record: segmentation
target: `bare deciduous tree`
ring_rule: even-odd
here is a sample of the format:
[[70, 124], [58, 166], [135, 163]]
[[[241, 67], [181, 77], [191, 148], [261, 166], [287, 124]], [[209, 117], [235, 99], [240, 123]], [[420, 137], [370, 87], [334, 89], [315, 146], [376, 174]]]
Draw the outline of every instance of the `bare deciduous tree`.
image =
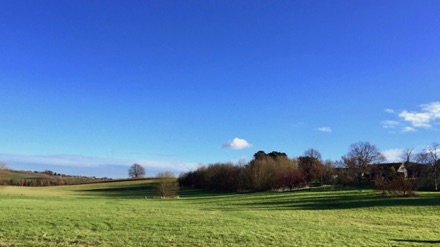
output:
[[130, 167], [128, 173], [131, 178], [141, 178], [145, 176], [145, 171], [144, 167], [143, 167], [139, 164], [136, 163], [131, 166]]
[[439, 157], [440, 149], [439, 151], [440, 144], [436, 143], [433, 143], [432, 145], [425, 148], [421, 153], [417, 154], [417, 160], [422, 163], [426, 163], [432, 167], [432, 174], [434, 181], [434, 186], [436, 191], [438, 190], [439, 176], [439, 170], [440, 162]]
[[400, 155], [403, 161], [407, 163], [409, 163], [413, 158], [413, 150], [415, 149], [411, 148], [408, 148], [403, 150], [401, 155]]
[[172, 198], [176, 197], [178, 192], [179, 186], [177, 179], [173, 173], [169, 172], [162, 172], [157, 175], [158, 180], [159, 179], [157, 184], [156, 185], [156, 194], [161, 197]]
[[335, 163], [331, 160], [326, 160], [325, 162], [324, 160], [324, 165], [323, 182], [326, 183], [334, 183], [334, 179], [336, 174], [335, 173]]
[[298, 166], [302, 172], [306, 181], [307, 185], [308, 184], [315, 181], [320, 181], [320, 182], [322, 186], [322, 181], [324, 170], [325, 172], [325, 167], [323, 163], [320, 160], [310, 156], [300, 156], [302, 157], [298, 157]]
[[319, 178], [320, 180], [321, 186], [323, 182], [323, 176], [325, 169], [322, 159], [321, 153], [318, 150], [311, 148], [304, 152], [304, 156], [303, 157], [299, 157], [299, 163], [301, 168], [309, 181], [314, 180]]
[[1, 180], [5, 179], [7, 172], [7, 168], [6, 164], [0, 161], [0, 185], [2, 184]]
[[6, 164], [0, 161], [0, 172], [4, 171], [6, 168]]
[[309, 149], [304, 152], [304, 156], [310, 157], [313, 158], [317, 160], [321, 160], [322, 158], [321, 154], [318, 150], [311, 148]]
[[385, 157], [380, 153], [376, 147], [368, 142], [358, 142], [360, 143], [351, 144], [348, 153], [344, 156], [341, 157], [343, 162], [351, 172], [351, 173], [357, 177], [359, 184], [362, 178], [363, 174], [370, 171], [369, 166], [371, 164], [381, 162], [385, 160]]

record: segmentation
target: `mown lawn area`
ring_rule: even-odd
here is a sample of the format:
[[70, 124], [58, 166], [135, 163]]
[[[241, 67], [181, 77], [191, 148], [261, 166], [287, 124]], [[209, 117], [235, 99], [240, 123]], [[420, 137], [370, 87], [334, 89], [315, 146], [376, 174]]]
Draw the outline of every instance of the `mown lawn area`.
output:
[[0, 246], [425, 246], [440, 244], [440, 193], [418, 193], [418, 197], [408, 198], [383, 198], [371, 190], [324, 191], [314, 190], [278, 193], [272, 192], [245, 194], [228, 194], [181, 188], [179, 200], [144, 199], [152, 196], [152, 181], [128, 181], [82, 185], [35, 188], [21, 187], [0, 187]]

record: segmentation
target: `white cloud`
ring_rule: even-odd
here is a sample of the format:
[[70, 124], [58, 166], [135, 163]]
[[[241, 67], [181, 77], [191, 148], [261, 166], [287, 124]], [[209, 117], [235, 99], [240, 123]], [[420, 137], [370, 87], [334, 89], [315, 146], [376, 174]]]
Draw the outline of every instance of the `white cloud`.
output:
[[415, 128], [408, 126], [407, 126], [403, 128], [402, 131], [402, 132], [406, 133], [409, 132], [414, 132], [417, 130]]
[[393, 128], [400, 127], [403, 133], [412, 132], [416, 131], [418, 128], [422, 128], [427, 129], [432, 128], [433, 125], [438, 123], [440, 119], [440, 102], [432, 102], [432, 103], [420, 105], [421, 111], [412, 111], [404, 110], [397, 112], [391, 109], [384, 110], [389, 113], [397, 114], [401, 121], [396, 121], [390, 120], [382, 122], [383, 127], [388, 129]]
[[382, 124], [383, 128], [392, 129], [396, 128], [397, 126], [401, 125], [401, 123], [397, 121], [391, 120], [385, 120], [387, 121], [383, 121]]
[[321, 127], [317, 129], [318, 131], [322, 132], [331, 133], [332, 131], [333, 130], [329, 127]]
[[420, 105], [424, 111], [429, 113], [433, 119], [439, 119], [440, 117], [440, 102], [433, 102], [429, 104]]
[[248, 148], [252, 146], [252, 144], [248, 143], [245, 139], [241, 139], [236, 137], [231, 141], [228, 142], [223, 145], [224, 148], [235, 149], [243, 149]]
[[390, 113], [394, 113], [396, 112], [392, 109], [385, 109], [385, 112]]
[[412, 127], [431, 128], [433, 123], [434, 122], [440, 119], [440, 102], [433, 102], [429, 104], [424, 104], [419, 107], [421, 107], [421, 111], [420, 112], [416, 112], [402, 111], [399, 115], [399, 117], [403, 118], [403, 120], [410, 123]]
[[406, 111], [402, 111], [399, 115], [399, 117], [403, 118], [403, 120], [410, 123], [413, 127], [417, 127], [430, 128], [431, 126], [430, 121], [432, 120], [430, 114], [425, 112], [409, 112], [405, 110]]
[[388, 162], [401, 162], [402, 159], [401, 158], [402, 150], [400, 149], [389, 149], [381, 152], [385, 157]]

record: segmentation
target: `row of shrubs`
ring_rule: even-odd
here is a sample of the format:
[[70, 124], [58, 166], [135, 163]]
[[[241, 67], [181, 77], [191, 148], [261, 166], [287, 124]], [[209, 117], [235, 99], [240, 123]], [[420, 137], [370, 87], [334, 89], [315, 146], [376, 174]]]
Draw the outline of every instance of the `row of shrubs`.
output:
[[414, 195], [414, 190], [431, 190], [433, 187], [433, 181], [430, 177], [406, 179], [401, 173], [393, 172], [379, 172], [370, 178], [356, 179], [356, 171], [344, 168], [335, 168], [332, 163], [327, 162], [323, 162], [316, 158], [309, 156], [303, 156], [293, 159], [289, 159], [284, 153], [274, 152], [267, 154], [261, 151], [254, 155], [254, 159], [249, 163], [241, 165], [235, 165], [231, 163], [218, 163], [205, 166], [201, 166], [195, 170], [181, 174], [178, 179], [180, 186], [206, 189], [216, 191], [241, 192], [250, 192], [274, 190], [278, 190], [285, 191], [325, 184], [344, 187], [349, 186], [362, 186], [373, 187], [384, 195], [389, 196], [410, 196]]
[[381, 192], [383, 196], [401, 196], [405, 197], [414, 196], [415, 194], [413, 190], [413, 185], [410, 180], [407, 179], [401, 176], [394, 176], [396, 177], [386, 179], [380, 178], [379, 177], [375, 179], [375, 189]]
[[91, 181], [90, 179], [82, 178], [71, 179], [51, 178], [24, 178], [22, 179], [18, 179], [0, 180], [0, 185], [19, 186], [39, 187], [48, 186], [73, 185], [77, 184], [90, 183]]
[[247, 164], [241, 165], [235, 165], [231, 163], [218, 163], [200, 167], [194, 171], [181, 174], [178, 179], [180, 186], [192, 187], [218, 191], [243, 192], [248, 192], [274, 190], [291, 190], [308, 186], [313, 182], [324, 183], [329, 183], [335, 178], [333, 166], [324, 164], [319, 160], [315, 158], [306, 156], [295, 159], [289, 159], [285, 153], [273, 152], [267, 154], [262, 151], [255, 153], [253, 160]]
[[[228, 163], [225, 164], [219, 163], [201, 167], [194, 171], [181, 174], [178, 179], [180, 186], [200, 188], [217, 191], [242, 192], [248, 192], [274, 190], [292, 190], [309, 186], [318, 185], [322, 183], [311, 183], [300, 170], [286, 170], [280, 169], [276, 171], [268, 171], [262, 172], [252, 165], [238, 166]], [[377, 177], [374, 181], [374, 188], [385, 196], [401, 196], [406, 197], [415, 195], [414, 190], [423, 190], [428, 188], [432, 188], [432, 181], [428, 179], [407, 179], [401, 176], [396, 176], [387, 178]], [[348, 184], [335, 178], [326, 181], [328, 184], [344, 186]], [[371, 186], [373, 181], [364, 183]]]

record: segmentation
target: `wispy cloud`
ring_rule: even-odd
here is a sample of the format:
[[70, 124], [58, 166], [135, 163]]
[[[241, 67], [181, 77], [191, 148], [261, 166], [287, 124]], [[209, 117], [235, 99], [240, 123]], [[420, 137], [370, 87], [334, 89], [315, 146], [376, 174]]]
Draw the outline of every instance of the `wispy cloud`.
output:
[[321, 127], [316, 129], [321, 132], [331, 133], [332, 131], [333, 130], [329, 127]]
[[192, 170], [196, 168], [198, 164], [192, 163], [188, 163], [181, 161], [138, 160], [116, 159], [94, 157], [75, 155], [29, 155], [7, 154], [0, 154], [0, 160], [6, 163], [10, 169], [21, 169], [42, 171], [48, 169], [58, 169], [54, 172], [64, 172], [70, 175], [91, 175], [99, 177], [107, 176], [108, 177], [118, 178], [127, 177], [126, 170], [134, 163], [142, 164], [147, 171], [148, 176], [153, 176], [159, 172], [168, 171], [178, 174], [181, 172]]
[[430, 128], [431, 126], [430, 122], [431, 122], [432, 119], [429, 113], [423, 112], [412, 112], [404, 111], [399, 114], [399, 115], [404, 121], [408, 122], [411, 126], [415, 127]]
[[402, 124], [400, 122], [391, 120], [385, 120], [387, 121], [383, 121], [382, 124], [383, 128], [389, 129], [393, 129], [398, 127]]
[[65, 166], [88, 167], [94, 167], [104, 165], [127, 165], [126, 161], [114, 159], [110, 159], [93, 157], [74, 155], [28, 155], [6, 154], [0, 154], [0, 159], [8, 163], [22, 163], [38, 165], [50, 165]]
[[416, 130], [416, 129], [410, 126], [405, 126], [402, 130], [402, 132], [406, 133], [409, 132], [415, 132]]
[[394, 113], [396, 112], [392, 109], [385, 109], [385, 112], [390, 113]]
[[390, 109], [384, 110], [388, 113], [392, 114], [396, 114], [400, 121], [392, 120], [383, 121], [382, 124], [384, 128], [400, 128], [402, 133], [412, 132], [416, 131], [421, 128], [425, 129], [429, 129], [440, 120], [440, 102], [432, 102], [432, 103], [420, 105], [420, 111], [411, 111], [405, 110], [397, 111]]
[[236, 137], [231, 141], [226, 142], [228, 143], [223, 144], [223, 148], [234, 149], [243, 149], [248, 148], [252, 146], [249, 142], [244, 139], [241, 139]]
[[300, 128], [305, 126], [305, 123], [303, 122], [298, 122], [294, 123], [291, 123], [290, 126], [294, 128]]

